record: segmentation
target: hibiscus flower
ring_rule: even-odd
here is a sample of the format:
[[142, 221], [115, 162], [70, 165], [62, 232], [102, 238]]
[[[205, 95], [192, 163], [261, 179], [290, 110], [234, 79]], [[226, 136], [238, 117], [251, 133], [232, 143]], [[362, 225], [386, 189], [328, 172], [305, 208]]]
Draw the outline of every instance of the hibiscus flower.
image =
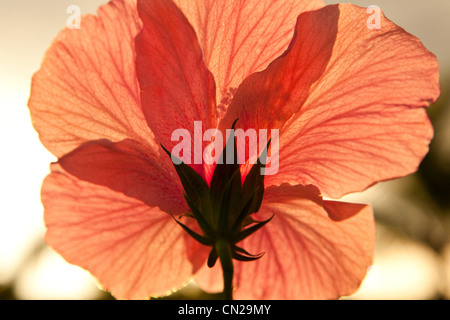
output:
[[[203, 129], [217, 128], [222, 131], [231, 128], [237, 119], [236, 129], [279, 129], [279, 169], [277, 174], [264, 177], [264, 194], [258, 212], [251, 214], [255, 221], [270, 221], [238, 245], [246, 252], [266, 254], [253, 262], [234, 261], [233, 294], [237, 299], [330, 299], [352, 294], [358, 288], [372, 262], [375, 243], [375, 226], [372, 211], [368, 205], [330, 201], [349, 193], [361, 191], [378, 182], [407, 175], [415, 171], [428, 150], [433, 131], [425, 109], [439, 97], [438, 65], [435, 57], [414, 37], [382, 16], [380, 29], [368, 29], [366, 9], [347, 4], [324, 6], [321, 0], [251, 0], [247, 1], [231, 0], [115, 0], [99, 8], [97, 16], [83, 16], [80, 30], [63, 30], [51, 45], [38, 72], [33, 77], [29, 107], [33, 123], [44, 146], [58, 158], [42, 187], [47, 242], [68, 261], [89, 270], [104, 288], [120, 299], [139, 299], [167, 294], [193, 279], [207, 291], [221, 291], [223, 283], [220, 265], [209, 269], [207, 262], [211, 247], [198, 243], [179, 223], [203, 235], [184, 196], [186, 191], [174, 166], [161, 145], [170, 151], [176, 144], [171, 138], [173, 131], [182, 127], [193, 135], [194, 121], [202, 121]], [[193, 164], [189, 167], [210, 186], [214, 170], [203, 164]], [[242, 169], [243, 184], [251, 173]]]

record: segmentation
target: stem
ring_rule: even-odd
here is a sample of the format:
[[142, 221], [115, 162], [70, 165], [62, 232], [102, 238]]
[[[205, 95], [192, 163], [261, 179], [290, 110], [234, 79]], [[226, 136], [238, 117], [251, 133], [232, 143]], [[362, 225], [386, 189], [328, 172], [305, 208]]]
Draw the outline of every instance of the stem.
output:
[[232, 292], [233, 290], [233, 284], [232, 286], [234, 270], [232, 259], [232, 253], [231, 248], [229, 244], [226, 240], [218, 240], [215, 246], [217, 253], [221, 262], [223, 272], [224, 286], [223, 295], [225, 300], [233, 300]]

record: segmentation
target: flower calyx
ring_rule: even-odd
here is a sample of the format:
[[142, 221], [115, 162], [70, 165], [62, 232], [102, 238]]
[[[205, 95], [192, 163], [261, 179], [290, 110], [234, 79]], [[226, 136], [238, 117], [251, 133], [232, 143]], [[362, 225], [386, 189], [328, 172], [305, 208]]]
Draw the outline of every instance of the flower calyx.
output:
[[[210, 268], [214, 266], [221, 254], [218, 244], [225, 243], [229, 246], [232, 258], [239, 261], [254, 261], [262, 257], [264, 253], [254, 255], [241, 248], [237, 244], [256, 232], [272, 220], [273, 216], [269, 219], [264, 221], [255, 221], [251, 215], [259, 211], [263, 199], [264, 189], [264, 177], [262, 173], [270, 144], [270, 140], [242, 184], [239, 162], [237, 154], [236, 139], [234, 134], [235, 122], [227, 143], [216, 166], [209, 187], [201, 176], [191, 167], [178, 159], [174, 166], [183, 186], [185, 199], [191, 211], [190, 216], [195, 218], [203, 234], [197, 233], [174, 217], [175, 221], [193, 238], [201, 244], [212, 247], [207, 263]], [[169, 151], [161, 146], [171, 159], [177, 159]]]

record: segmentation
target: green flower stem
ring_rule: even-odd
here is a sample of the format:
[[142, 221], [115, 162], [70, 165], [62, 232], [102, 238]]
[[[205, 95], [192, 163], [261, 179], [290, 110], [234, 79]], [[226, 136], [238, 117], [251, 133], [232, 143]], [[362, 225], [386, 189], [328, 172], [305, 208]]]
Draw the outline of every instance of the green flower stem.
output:
[[223, 295], [225, 300], [233, 300], [233, 295], [232, 297], [233, 289], [233, 280], [234, 270], [232, 258], [232, 251], [229, 243], [225, 240], [218, 240], [215, 245], [216, 250], [219, 258], [221, 262], [223, 274], [224, 284], [224, 288]]

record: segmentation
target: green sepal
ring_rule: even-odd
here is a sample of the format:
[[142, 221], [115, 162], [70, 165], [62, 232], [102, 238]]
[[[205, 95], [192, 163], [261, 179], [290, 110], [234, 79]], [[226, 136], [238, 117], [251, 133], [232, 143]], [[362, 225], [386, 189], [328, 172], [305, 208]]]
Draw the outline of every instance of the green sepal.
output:
[[[237, 119], [232, 126], [233, 134], [231, 134], [223, 150], [219, 160], [215, 168], [213, 175], [211, 179], [211, 192], [217, 194], [221, 194], [230, 180], [234, 176], [235, 172], [240, 170], [238, 159], [237, 149], [234, 132], [235, 127]], [[231, 144], [233, 145], [233, 156], [232, 163], [227, 162], [228, 158], [227, 151]], [[241, 184], [240, 181], [240, 175], [239, 178], [239, 189]]]
[[236, 252], [233, 252], [232, 255], [233, 259], [244, 262], [249, 262], [258, 260], [265, 254], [263, 253], [258, 256], [245, 256], [240, 254]]
[[[254, 261], [260, 259], [263, 255], [264, 257], [265, 252], [255, 255], [251, 254], [244, 249], [235, 245], [233, 246], [232, 247], [233, 253], [234, 253], [241, 258], [235, 258], [236, 260], [245, 261]], [[247, 260], [239, 260], [243, 258]]]
[[205, 234], [210, 238], [214, 238], [214, 231], [213, 229], [206, 220], [202, 214], [195, 205], [188, 197], [185, 193], [185, 199], [200, 227]]
[[[237, 149], [234, 132], [233, 132], [228, 139], [225, 147], [222, 152], [219, 162], [217, 163], [210, 183], [211, 193], [211, 202], [216, 206], [213, 210], [221, 213], [218, 220], [218, 226], [221, 227], [226, 228], [229, 220], [229, 214], [238, 211], [241, 194], [241, 182], [240, 167], [238, 161]], [[226, 153], [228, 149], [233, 149], [233, 159], [227, 159], [231, 156]], [[236, 120], [233, 125], [232, 129], [234, 130], [237, 120]], [[225, 203], [227, 210], [222, 209]], [[232, 163], [231, 163], [227, 160], [232, 160]]]
[[273, 219], [274, 215], [272, 215], [272, 217], [265, 221], [257, 222], [256, 221], [257, 224], [244, 230], [240, 232], [236, 239], [234, 239], [236, 243], [240, 242], [260, 229], [269, 222]]
[[212, 246], [213, 244], [213, 242], [209, 239], [205, 237], [200, 235], [179, 221], [174, 217], [172, 216], [176, 223], [177, 223], [193, 238], [200, 243], [207, 246]]
[[209, 193], [209, 188], [204, 179], [191, 167], [180, 160], [179, 160], [180, 164], [176, 165], [172, 160], [173, 158], [178, 159], [178, 158], [173, 155], [161, 144], [161, 146], [163, 149], [169, 156], [179, 177], [186, 195], [190, 200], [193, 203], [198, 207], [201, 207], [202, 203], [202, 199], [205, 199]]
[[257, 188], [257, 189], [253, 191], [251, 195], [247, 201], [241, 209], [239, 214], [235, 221], [234, 222], [231, 228], [231, 234], [233, 235], [240, 231], [242, 227], [242, 225], [244, 221], [251, 213], [250, 214], [250, 209], [254, 202], [254, 198], [259, 188]]
[[[253, 196], [253, 202], [249, 210], [249, 214], [257, 213], [261, 206], [263, 200], [264, 190], [264, 176], [261, 171], [265, 166], [261, 160], [264, 159], [264, 162], [266, 162], [267, 154], [271, 141], [270, 139], [257, 161], [253, 166], [248, 174], [245, 179], [242, 189], [242, 199], [246, 201], [252, 196]], [[255, 196], [251, 195], [255, 189], [259, 190]]]
[[213, 248], [210, 253], [208, 259], [207, 264], [209, 268], [213, 268], [215, 265], [218, 259], [218, 255], [217, 252], [214, 247]]
[[[236, 204], [239, 200], [240, 190], [238, 195], [237, 192], [233, 192], [235, 189], [235, 184], [237, 180], [240, 184], [240, 172], [238, 169], [233, 175], [223, 191], [221, 196], [220, 203], [219, 216], [218, 223], [219, 229], [228, 230], [230, 220], [229, 218], [230, 212], [233, 212], [233, 210], [236, 210], [237, 206], [235, 205], [235, 208], [229, 209], [233, 203]], [[239, 178], [235, 177], [239, 175]]]

